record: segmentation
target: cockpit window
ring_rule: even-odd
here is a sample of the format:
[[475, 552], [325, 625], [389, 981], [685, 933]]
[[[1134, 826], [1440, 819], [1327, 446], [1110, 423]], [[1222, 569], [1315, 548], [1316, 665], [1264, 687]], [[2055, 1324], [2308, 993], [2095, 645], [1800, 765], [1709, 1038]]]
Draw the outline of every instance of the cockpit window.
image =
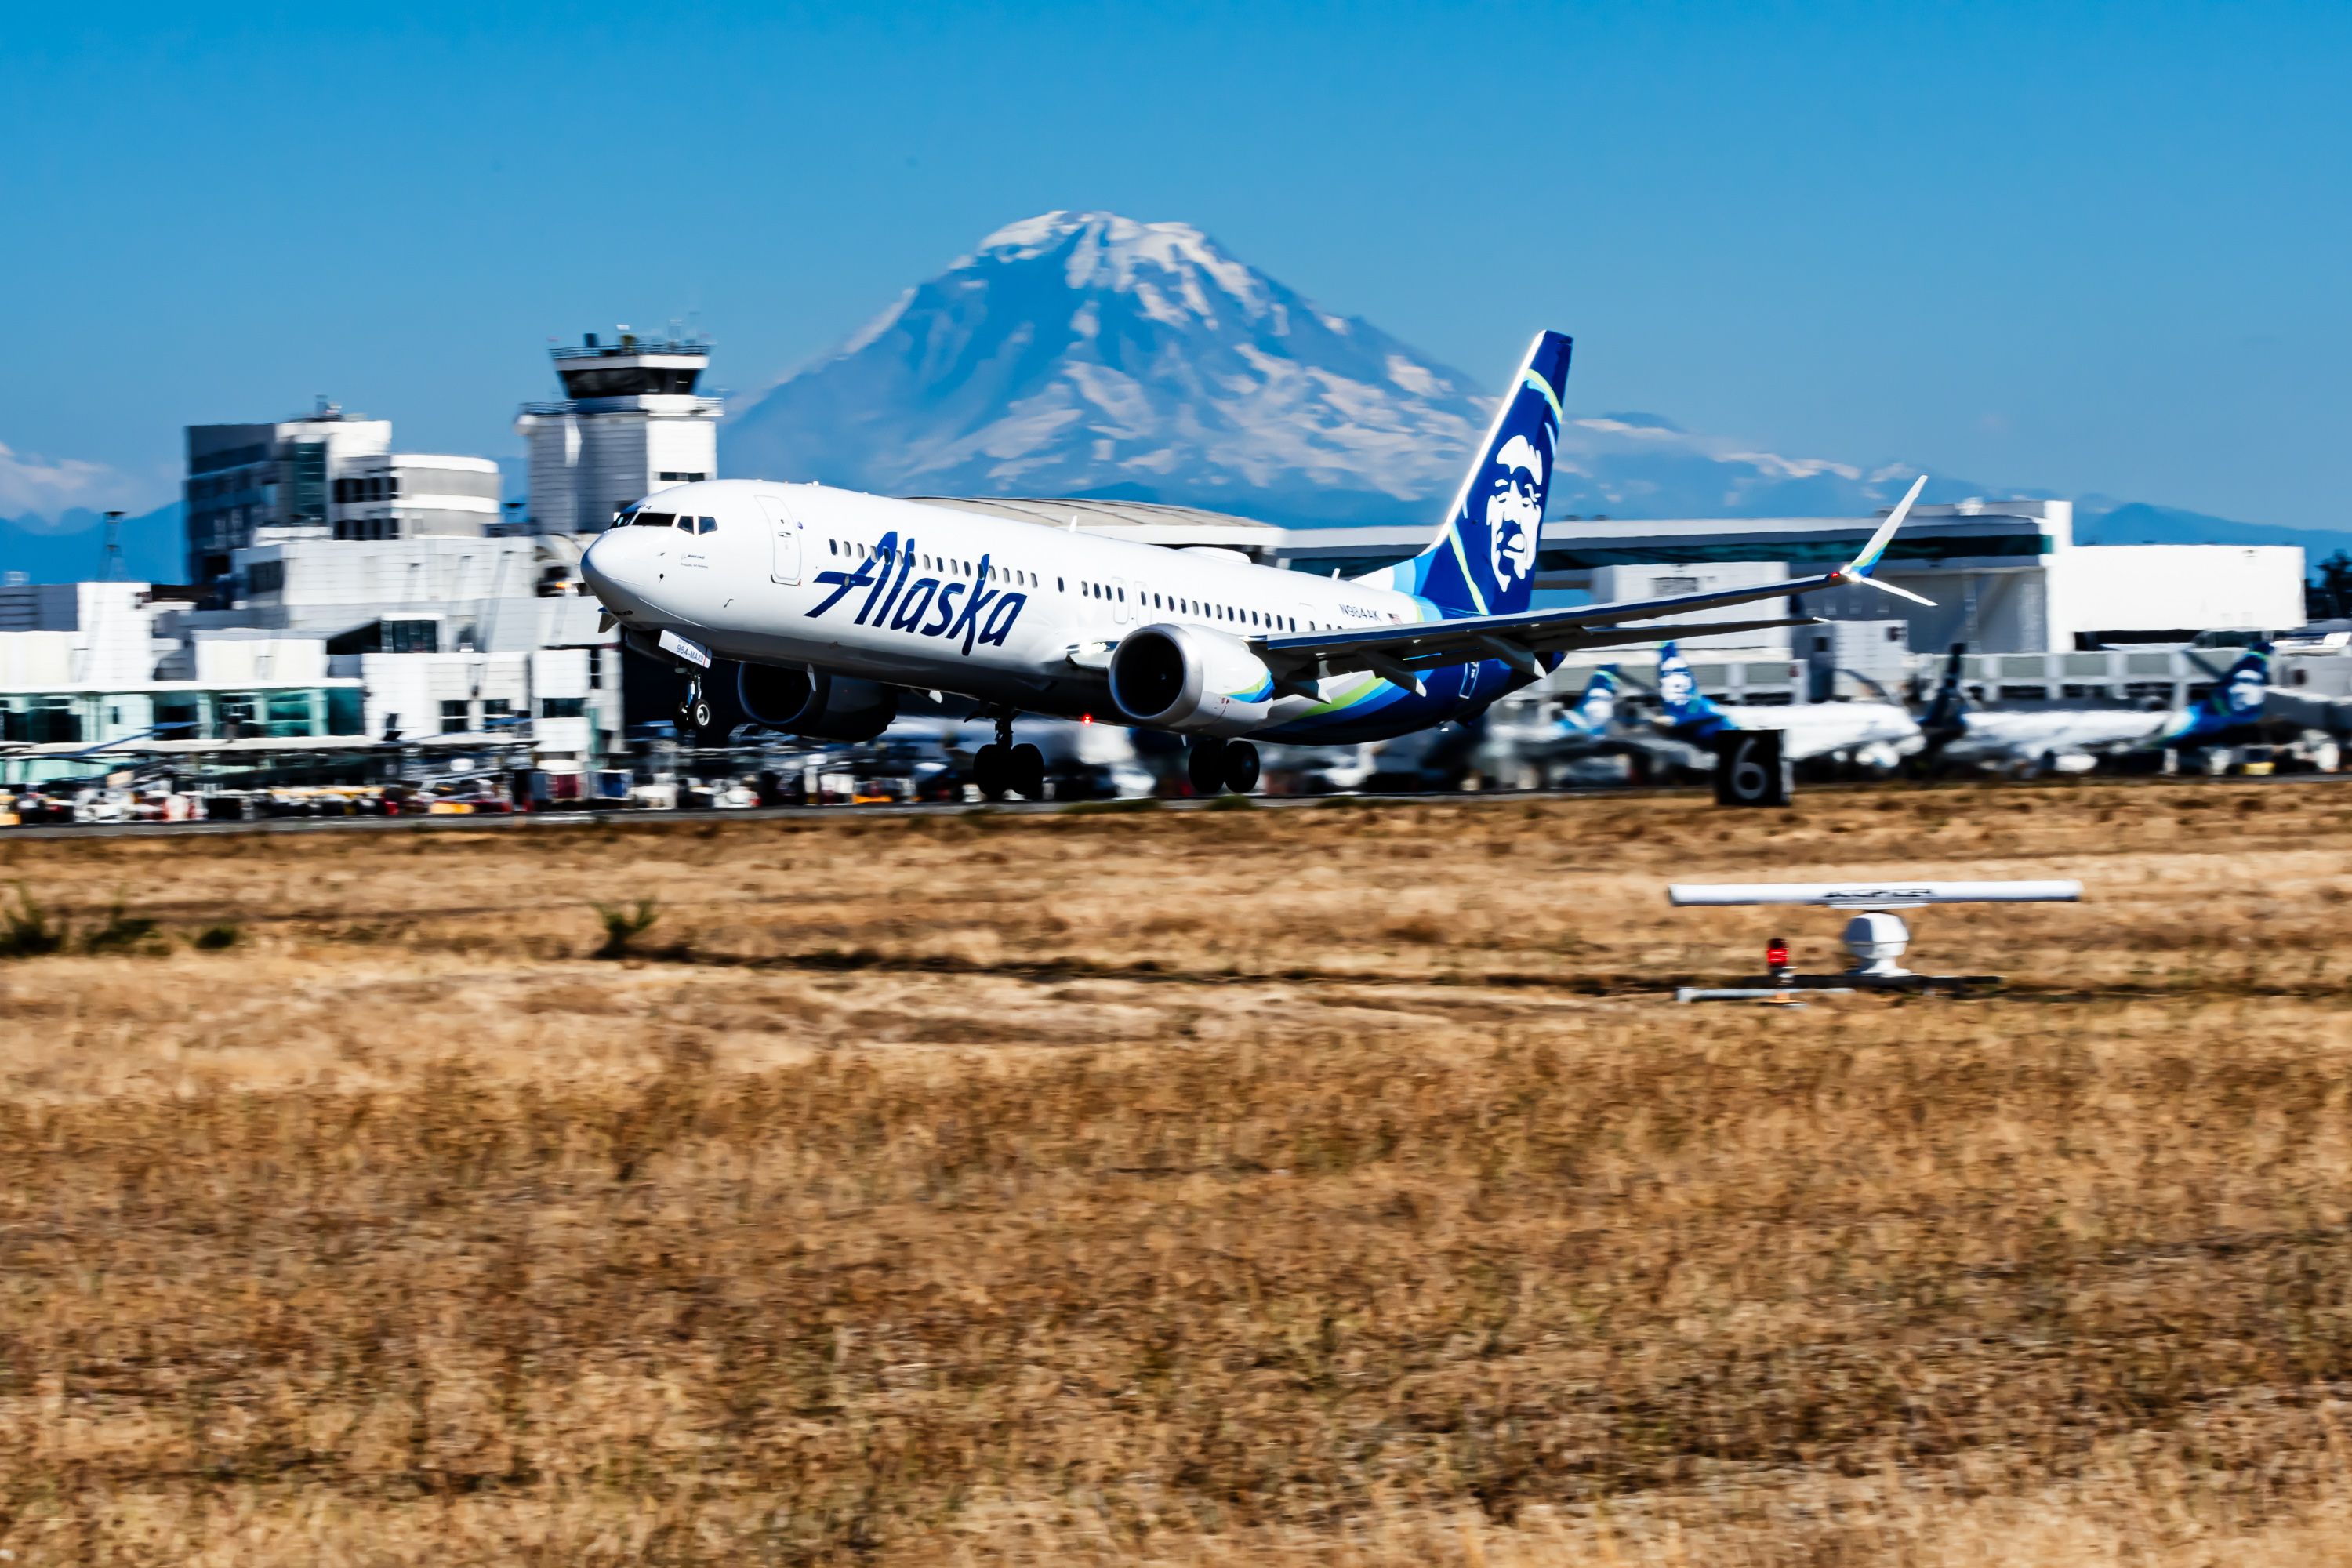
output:
[[646, 510], [640, 510], [635, 516], [634, 522], [635, 526], [659, 527], [666, 528], [673, 526], [676, 521], [676, 514]]
[[700, 516], [698, 521], [698, 532], [707, 534], [715, 531], [718, 526], [717, 519], [709, 516]]
[[636, 509], [630, 508], [617, 511], [610, 526], [617, 528], [628, 526], [632, 524], [636, 515]]

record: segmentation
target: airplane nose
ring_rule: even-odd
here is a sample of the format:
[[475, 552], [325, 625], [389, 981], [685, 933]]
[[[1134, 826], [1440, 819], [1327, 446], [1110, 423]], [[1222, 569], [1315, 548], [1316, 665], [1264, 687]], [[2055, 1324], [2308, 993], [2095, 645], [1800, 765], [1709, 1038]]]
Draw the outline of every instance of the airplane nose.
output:
[[593, 594], [610, 609], [619, 614], [642, 608], [642, 585], [640, 582], [643, 551], [635, 547], [625, 530], [614, 530], [603, 535], [591, 544], [582, 560], [582, 575]]

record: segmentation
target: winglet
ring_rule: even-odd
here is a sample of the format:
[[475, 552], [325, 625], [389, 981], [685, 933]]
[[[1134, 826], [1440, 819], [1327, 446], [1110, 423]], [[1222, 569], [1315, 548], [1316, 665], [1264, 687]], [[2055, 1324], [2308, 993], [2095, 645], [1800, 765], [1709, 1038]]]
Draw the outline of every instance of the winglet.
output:
[[[1834, 574], [1843, 581], [1855, 582], [1867, 580], [1896, 531], [1901, 527], [1924, 488], [1927, 477], [1922, 473], [1916, 480], [1903, 500], [1890, 513], [1860, 552]], [[1916, 597], [1905, 593], [1905, 597]]]

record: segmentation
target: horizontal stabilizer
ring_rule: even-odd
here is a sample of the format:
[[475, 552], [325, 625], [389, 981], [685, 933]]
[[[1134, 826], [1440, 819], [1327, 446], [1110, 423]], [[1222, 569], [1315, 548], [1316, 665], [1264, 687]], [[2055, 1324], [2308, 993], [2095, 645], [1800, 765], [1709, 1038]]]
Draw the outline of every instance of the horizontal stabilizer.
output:
[[1855, 580], [1860, 584], [1928, 607], [1935, 607], [1935, 601], [1913, 592], [1873, 577], [1865, 576]]

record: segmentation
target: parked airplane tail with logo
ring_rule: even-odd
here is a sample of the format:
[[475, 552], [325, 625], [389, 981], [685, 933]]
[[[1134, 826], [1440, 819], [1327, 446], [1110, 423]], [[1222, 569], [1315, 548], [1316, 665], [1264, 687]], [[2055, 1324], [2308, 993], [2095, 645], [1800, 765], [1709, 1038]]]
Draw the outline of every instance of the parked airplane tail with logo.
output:
[[1961, 732], [1969, 702], [1962, 685], [1963, 660], [1967, 646], [1963, 641], [1950, 645], [1943, 678], [1928, 707], [1918, 722], [1932, 746], [1938, 744]]
[[2158, 744], [2169, 747], [2213, 742], [2227, 734], [2258, 726], [2263, 718], [2264, 696], [2269, 684], [2271, 648], [2267, 644], [2257, 644], [2247, 650], [2222, 678], [2159, 737]]
[[1656, 687], [1662, 713], [1673, 729], [1686, 738], [1705, 739], [1738, 727], [1720, 707], [1699, 691], [1695, 674], [1675, 641], [1667, 641], [1660, 649]]
[[1605, 733], [1615, 719], [1618, 678], [1613, 667], [1604, 667], [1592, 673], [1577, 702], [1560, 714], [1559, 724], [1565, 732], [1587, 738], [1596, 738]]
[[1540, 529], [1555, 461], [1573, 340], [1549, 330], [1536, 337], [1436, 537], [1420, 555], [1355, 580], [1425, 598], [1447, 613], [1483, 616], [1517, 615], [1530, 605]]

